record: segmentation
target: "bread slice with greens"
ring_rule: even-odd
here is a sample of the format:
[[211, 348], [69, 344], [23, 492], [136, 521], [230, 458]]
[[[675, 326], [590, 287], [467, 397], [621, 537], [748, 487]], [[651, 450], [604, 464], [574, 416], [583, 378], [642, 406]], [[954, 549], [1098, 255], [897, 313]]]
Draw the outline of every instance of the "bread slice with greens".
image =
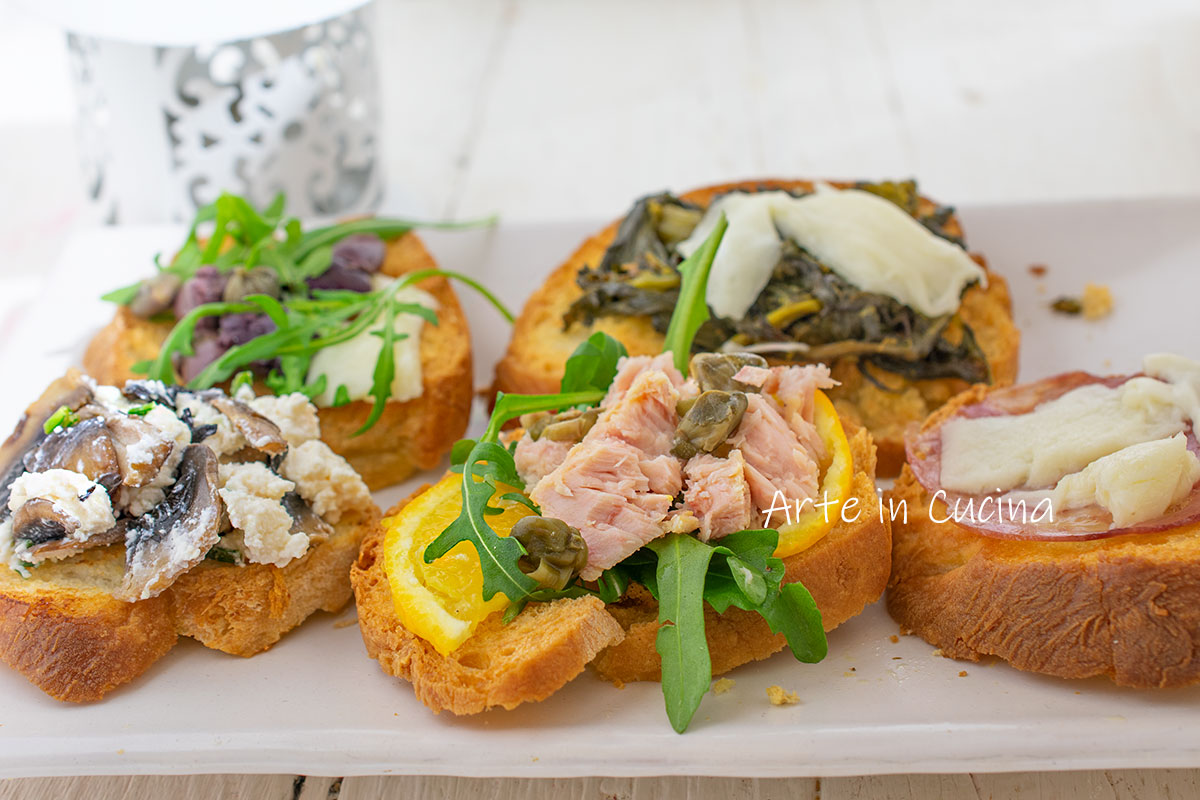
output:
[[914, 182], [852, 183], [770, 179], [709, 186], [677, 195], [666, 193], [641, 198], [627, 215], [589, 238], [533, 292], [517, 320], [508, 350], [496, 369], [495, 388], [502, 392], [543, 393], [555, 391], [570, 353], [596, 331], [619, 340], [632, 356], [660, 353], [680, 286], [679, 263], [696, 247], [720, 212], [728, 212], [732, 231], [706, 296], [714, 315], [696, 334], [693, 351], [754, 351], [773, 363], [827, 363], [839, 385], [829, 393], [842, 418], [869, 431], [877, 445], [880, 475], [895, 476], [904, 461], [904, 431], [973, 383], [1008, 386], [1016, 377], [1019, 339], [1004, 278], [987, 269], [983, 256], [965, 252], [963, 230], [953, 210], [919, 195]]
[[84, 368], [100, 382], [114, 384], [141, 377], [203, 389], [251, 381], [259, 393], [303, 393], [319, 407], [323, 439], [354, 466], [372, 488], [389, 485], [436, 464], [466, 427], [472, 395], [472, 371], [468, 324], [448, 279], [456, 278], [492, 296], [470, 278], [440, 270], [408, 221], [376, 218], [359, 219], [306, 231], [284, 214], [282, 198], [260, 212], [240, 197], [224, 194], [211, 206], [201, 209], [178, 253], [152, 277], [104, 296], [120, 306], [112, 322], [94, 337], [84, 356]]
[[232, 655], [250, 656], [263, 651], [317, 610], [338, 611], [350, 598], [348, 570], [364, 537], [378, 527], [378, 513], [361, 478], [321, 440], [316, 410], [302, 394], [257, 397], [245, 386], [233, 398], [216, 389], [189, 392], [154, 381], [133, 381], [118, 390], [73, 371], [52, 384], [28, 410], [0, 451], [0, 659], [57, 700], [93, 701], [140, 676], [184, 635]]

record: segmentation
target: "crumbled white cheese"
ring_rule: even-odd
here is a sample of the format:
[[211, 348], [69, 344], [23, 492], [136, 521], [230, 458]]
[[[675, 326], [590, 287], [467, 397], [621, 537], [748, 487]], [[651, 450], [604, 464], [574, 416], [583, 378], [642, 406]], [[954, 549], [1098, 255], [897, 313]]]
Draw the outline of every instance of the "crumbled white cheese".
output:
[[937, 236], [895, 204], [872, 193], [854, 189], [839, 190], [820, 184], [816, 192], [796, 198], [787, 192], [730, 193], [714, 201], [691, 236], [676, 247], [685, 257], [695, 251], [711, 232], [721, 212], [726, 214], [729, 226], [714, 260], [705, 299], [718, 315], [740, 320], [765, 286], [779, 260], [781, 235], [795, 241], [845, 280], [863, 290], [886, 294], [928, 316], [951, 314], [958, 309], [963, 289], [973, 281], [986, 286], [986, 274], [961, 247]]
[[124, 412], [136, 405], [125, 397], [119, 388], [109, 385], [99, 385], [92, 378], [84, 376], [84, 381], [92, 393], [92, 402], [101, 405], [107, 410], [117, 412]]
[[19, 565], [14, 557], [14, 545], [12, 535], [12, 517], [10, 516], [0, 522], [0, 565], [6, 565], [13, 569], [20, 571]]
[[[350, 340], [324, 348], [316, 352], [311, 360], [307, 377], [311, 383], [323, 375], [326, 380], [325, 390], [314, 399], [318, 406], [328, 407], [333, 404], [339, 386], [345, 386], [349, 400], [359, 400], [369, 397], [372, 388], [374, 368], [382, 347], [381, 337], [375, 334], [384, 328], [382, 323], [364, 331]], [[420, 350], [420, 341], [425, 322], [422, 317], [411, 313], [400, 313], [395, 317], [394, 331], [403, 337], [394, 343], [394, 375], [391, 385], [391, 401], [402, 402], [420, 396], [423, 390]], [[435, 311], [438, 306], [436, 299], [426, 291], [412, 287], [406, 287], [395, 292], [395, 296], [400, 302], [418, 304]]]
[[219, 466], [221, 485], [220, 494], [225, 504], [231, 524], [242, 532], [245, 555], [249, 561], [282, 567], [305, 553], [309, 546], [309, 536], [303, 533], [291, 534], [292, 519], [281, 503], [282, 496], [295, 489], [295, 484], [276, 475], [260, 462], [239, 464], [223, 464]]
[[309, 503], [317, 515], [332, 523], [337, 523], [347, 509], [359, 507], [371, 502], [369, 491], [362, 479], [353, 469], [345, 459], [335, 453], [322, 441], [314, 440], [290, 449], [281, 466], [281, 472], [288, 479], [294, 482], [301, 497]]
[[119, 495], [123, 510], [132, 516], [141, 516], [162, 502], [165, 497], [165, 489], [174, 483], [176, 470], [183, 455], [183, 451], [191, 442], [191, 429], [166, 407], [156, 404], [142, 419], [156, 428], [164, 439], [172, 444], [172, 451], [153, 480], [145, 486], [134, 489], [123, 487]]
[[176, 401], [179, 413], [190, 411], [195, 426], [216, 425], [216, 430], [201, 442], [212, 449], [218, 457], [230, 455], [239, 451], [247, 446], [246, 440], [236, 429], [230, 420], [205, 401], [194, 395], [181, 393]]
[[1187, 437], [1181, 433], [1171, 437], [1129, 446], [1093, 462], [1081, 471], [1065, 476], [1051, 492], [1052, 507], [1057, 511], [1097, 504], [1112, 513], [1114, 527], [1125, 527], [1159, 517], [1171, 506], [1187, 496], [1200, 478], [1200, 460], [1187, 449]]
[[35, 473], [25, 472], [12, 482], [8, 506], [11, 511], [15, 512], [31, 499], [44, 499], [52, 502], [55, 513], [75, 521], [76, 529], [68, 538], [82, 542], [92, 535], [109, 530], [115, 523], [111, 502], [106, 490], [83, 474], [65, 469], [51, 469]]
[[245, 400], [255, 411], [269, 419], [277, 425], [291, 448], [320, 437], [320, 427], [316, 409], [302, 393], [292, 393], [281, 396], [266, 395]]

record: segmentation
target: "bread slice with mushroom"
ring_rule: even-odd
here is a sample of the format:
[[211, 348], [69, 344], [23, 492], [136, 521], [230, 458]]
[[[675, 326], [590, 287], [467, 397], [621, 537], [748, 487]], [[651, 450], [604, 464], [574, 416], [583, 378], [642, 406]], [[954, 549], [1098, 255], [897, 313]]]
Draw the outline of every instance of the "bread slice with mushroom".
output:
[[[366, 433], [354, 436], [370, 414], [371, 402], [363, 400], [319, 409], [322, 437], [334, 451], [346, 458], [373, 490], [402, 481], [416, 471], [434, 467], [466, 429], [472, 398], [472, 365], [468, 324], [454, 291], [444, 278], [432, 277], [415, 284], [437, 299], [439, 324], [423, 326], [420, 344], [422, 391], [418, 397], [401, 402], [389, 401], [381, 418]], [[132, 368], [135, 363], [155, 357], [174, 324], [138, 317], [127, 307], [120, 307], [111, 322], [90, 341], [83, 358], [84, 370], [100, 383], [118, 385], [137, 377]], [[389, 242], [381, 272], [392, 277], [438, 266], [416, 234], [410, 233]]]
[[[133, 492], [151, 489], [159, 500], [137, 516], [128, 512], [142, 498], [120, 494], [132, 488], [120, 481], [123, 476], [141, 474], [128, 462], [160, 459], [152, 447], [134, 448], [119, 460], [115, 455], [130, 444], [120, 426], [136, 427], [142, 418], [128, 413], [100, 413], [96, 386], [74, 371], [54, 383], [28, 410], [0, 451], [0, 518], [0, 527], [59, 549], [50, 553], [25, 546], [13, 554], [11, 537], [0, 550], [27, 574], [0, 563], [0, 658], [52, 697], [71, 702], [94, 701], [143, 674], [184, 635], [220, 651], [247, 658], [266, 649], [316, 611], [338, 612], [350, 600], [349, 568], [365, 535], [378, 528], [379, 515], [364, 486], [344, 492], [334, 513], [331, 498], [299, 485], [276, 503], [291, 535], [303, 530], [302, 552], [283, 563], [246, 563], [249, 546], [239, 556], [226, 549], [213, 558], [214, 547], [246, 535], [231, 527], [228, 505], [223, 498], [226, 467], [252, 465], [268, 472], [272, 463], [282, 470], [296, 436], [240, 401], [217, 394], [231, 415], [246, 414], [238, 423], [225, 416], [222, 445], [239, 449], [221, 455], [193, 437], [217, 435], [198, 423], [179, 444], [170, 485], [132, 487]], [[119, 509], [116, 524], [93, 535], [72, 509], [13, 495], [47, 490], [35, 485], [27, 491], [30, 474], [64, 481], [57, 473], [81, 476], [77, 480], [94, 482], [90, 498], [104, 496]], [[48, 435], [44, 429], [50, 417], [63, 408], [84, 420]], [[120, 421], [107, 436], [98, 432], [105, 419]], [[232, 434], [240, 424], [250, 436]], [[40, 563], [20, 563], [25, 554]], [[116, 469], [117, 485], [106, 475]], [[328, 492], [334, 484], [313, 486]]]

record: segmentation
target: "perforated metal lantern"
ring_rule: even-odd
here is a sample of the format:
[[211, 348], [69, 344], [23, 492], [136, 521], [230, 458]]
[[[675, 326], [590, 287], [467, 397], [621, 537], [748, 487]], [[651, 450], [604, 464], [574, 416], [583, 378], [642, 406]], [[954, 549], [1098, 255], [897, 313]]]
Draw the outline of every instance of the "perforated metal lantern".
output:
[[234, 191], [264, 206], [280, 191], [287, 193], [289, 213], [303, 216], [340, 215], [374, 210], [381, 195], [378, 74], [372, 34], [373, 8], [363, 4], [329, 18], [286, 30], [214, 44], [150, 44], [81, 33], [68, 33], [68, 44], [78, 96], [81, 145], [88, 191], [100, 217], [111, 222], [151, 222], [190, 219], [196, 207], [212, 201], [223, 190]]

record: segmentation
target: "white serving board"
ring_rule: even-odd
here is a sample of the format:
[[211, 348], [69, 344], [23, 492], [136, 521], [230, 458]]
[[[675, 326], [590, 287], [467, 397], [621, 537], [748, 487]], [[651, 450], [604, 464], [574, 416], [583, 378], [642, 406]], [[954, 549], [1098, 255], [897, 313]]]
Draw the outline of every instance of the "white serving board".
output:
[[[243, 661], [185, 641], [143, 676], [98, 704], [68, 707], [47, 697], [15, 673], [0, 666], [0, 777], [153, 773], [244, 772], [348, 775], [380, 773], [542, 777], [597, 775], [828, 776], [859, 774], [1200, 766], [1200, 689], [1132, 692], [1099, 679], [1070, 682], [1021, 673], [1001, 663], [971, 664], [942, 659], [917, 637], [890, 638], [898, 629], [878, 603], [830, 635], [830, 656], [819, 665], [801, 665], [784, 655], [737, 669], [730, 693], [706, 697], [687, 735], [675, 735], [667, 723], [658, 684], [635, 684], [618, 691], [587, 673], [544, 703], [462, 719], [429, 713], [405, 684], [385, 675], [366, 655], [357, 628], [336, 625], [354, 615], [317, 615], [267, 653]], [[1030, 379], [1070, 369], [1134, 371], [1144, 352], [1168, 349], [1199, 357], [1200, 200], [979, 208], [961, 211], [970, 240], [1010, 282], [1023, 339], [1022, 378]], [[94, 298], [101, 290], [144, 274], [151, 253], [177, 243], [178, 230], [126, 228], [82, 232], [71, 240], [56, 272], [46, 280], [56, 291], [10, 322], [1, 354], [7, 382], [0, 403], [2, 425], [11, 426], [24, 405], [77, 355], [86, 336], [107, 319], [109, 310]], [[426, 236], [444, 266], [475, 274], [515, 305], [598, 224], [587, 222]], [[1078, 293], [1086, 280], [1110, 285], [1118, 301], [1114, 315], [1096, 324], [1052, 315], [1045, 306], [1058, 293]], [[475, 335], [477, 383], [485, 385], [508, 336], [505, 324], [479, 300], [463, 292]], [[799, 706], [771, 707], [763, 690], [774, 683], [800, 694]], [[378, 495], [385, 506], [408, 491], [397, 486]], [[1026, 270], [1034, 262], [1050, 267], [1040, 281]]]

